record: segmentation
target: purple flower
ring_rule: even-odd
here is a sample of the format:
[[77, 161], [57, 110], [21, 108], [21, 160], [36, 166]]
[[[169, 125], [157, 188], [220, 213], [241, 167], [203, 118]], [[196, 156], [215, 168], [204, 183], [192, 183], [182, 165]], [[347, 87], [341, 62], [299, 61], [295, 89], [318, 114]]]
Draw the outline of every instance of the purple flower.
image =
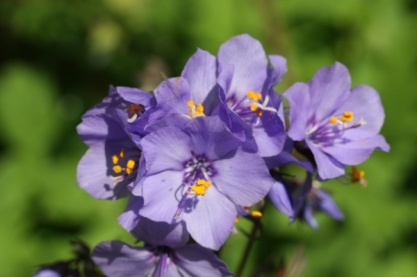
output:
[[318, 229], [318, 224], [313, 214], [317, 212], [322, 212], [337, 220], [343, 220], [344, 216], [332, 198], [330, 193], [320, 188], [320, 182], [312, 180], [312, 174], [308, 173], [306, 179], [302, 184], [298, 178], [289, 183], [290, 190], [291, 189], [294, 201], [294, 213], [291, 221], [295, 221], [297, 218], [305, 222], [313, 228]]
[[231, 232], [237, 212], [236, 206], [251, 206], [258, 202], [267, 194], [273, 183], [272, 179], [264, 162], [258, 155], [245, 152], [240, 149], [239, 141], [231, 134], [217, 117], [199, 117], [191, 120], [181, 128], [175, 127], [168, 127], [159, 129], [143, 138], [140, 143], [146, 163], [146, 174], [139, 184], [131, 191], [136, 195], [143, 195], [144, 205], [139, 211], [140, 215], [155, 221], [160, 221], [170, 223], [184, 221], [189, 232], [198, 243], [208, 248], [219, 249]]
[[62, 275], [55, 271], [50, 269], [41, 269], [32, 276], [35, 277], [62, 277]]
[[[149, 133], [159, 128], [169, 126], [172, 118], [171, 114], [179, 114], [184, 116], [176, 119], [177, 120], [181, 119], [185, 122], [192, 118], [202, 116], [210, 115], [212, 111], [218, 102], [218, 95], [216, 87], [216, 58], [212, 55], [204, 50], [198, 49], [196, 53], [188, 60], [180, 77], [172, 78], [163, 81], [155, 90], [156, 107], [146, 112], [142, 118], [132, 125], [141, 125]], [[137, 128], [133, 126], [132, 129]]]
[[218, 115], [237, 138], [244, 142], [244, 148], [263, 156], [272, 156], [278, 154], [282, 149], [285, 139], [285, 131], [281, 97], [273, 89], [286, 71], [286, 60], [280, 56], [273, 55], [269, 57], [269, 61], [260, 43], [248, 35], [242, 35], [233, 38], [222, 45], [219, 51], [218, 59], [206, 51], [198, 49], [196, 53], [189, 59], [180, 77], [168, 79], [163, 82], [156, 88], [155, 93], [157, 104], [155, 108], [147, 112], [136, 124], [142, 125], [147, 132], [151, 132], [159, 128], [171, 125], [172, 114], [180, 114], [185, 117], [180, 118], [184, 123], [191, 118], [203, 116]]
[[[144, 219], [147, 223], [136, 228], [133, 233], [138, 239], [146, 241], [145, 247], [136, 247], [117, 241], [112, 241], [100, 243], [93, 251], [92, 257], [95, 262], [107, 276], [118, 277], [134, 277], [151, 276], [160, 277], [167, 276], [171, 277], [180, 276], [201, 276], [202, 272], [206, 276], [234, 276], [228, 270], [225, 264], [217, 258], [213, 252], [198, 245], [186, 245], [188, 237], [183, 235], [185, 231], [184, 222], [172, 225], [154, 222]], [[170, 243], [167, 247], [166, 242]]]
[[[82, 118], [82, 123], [77, 126], [77, 130], [80, 136], [89, 148], [78, 164], [77, 173], [78, 185], [94, 197], [102, 199], [116, 199], [128, 195], [128, 191], [127, 186], [138, 178], [137, 170], [140, 159], [141, 151], [132, 139], [136, 141], [140, 140], [140, 136], [136, 134], [128, 132], [126, 128], [129, 121], [132, 122], [146, 110], [151, 107], [153, 102], [152, 97], [149, 93], [138, 90], [121, 87], [110, 87], [109, 94], [103, 101], [88, 111]], [[133, 94], [137, 97], [133, 99], [137, 103], [142, 104], [134, 104], [123, 99], [119, 94], [120, 93], [125, 96]]]
[[351, 82], [349, 73], [345, 66], [336, 62], [333, 66], [321, 68], [309, 83], [296, 83], [284, 93], [290, 104], [290, 112], [289, 116], [290, 126], [287, 134], [294, 140], [299, 142], [296, 148], [302, 152], [310, 151], [317, 166], [319, 175], [321, 179], [333, 178], [344, 174], [344, 166], [349, 165], [357, 165], [367, 159], [374, 149], [389, 151], [389, 146], [382, 135], [378, 135], [384, 120], [384, 111], [378, 94], [372, 87], [361, 85], [350, 89]]
[[257, 152], [260, 156], [265, 157], [277, 155], [282, 149], [286, 138], [283, 116], [281, 96], [272, 89], [280, 80], [286, 71], [286, 61], [283, 57], [275, 55], [269, 56], [269, 62], [260, 42], [247, 35], [242, 35], [231, 38], [221, 46], [218, 55], [218, 76], [217, 81], [219, 85], [220, 104], [215, 111], [226, 124], [229, 129], [241, 140], [245, 142], [244, 147], [250, 150]]

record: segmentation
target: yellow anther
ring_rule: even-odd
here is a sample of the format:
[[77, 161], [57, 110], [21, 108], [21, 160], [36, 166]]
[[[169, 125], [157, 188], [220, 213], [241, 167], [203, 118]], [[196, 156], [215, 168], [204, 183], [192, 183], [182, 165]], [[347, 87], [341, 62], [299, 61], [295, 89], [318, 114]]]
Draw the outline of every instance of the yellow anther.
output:
[[126, 167], [132, 169], [133, 169], [135, 165], [135, 161], [131, 159], [127, 161]]
[[117, 164], [119, 161], [119, 157], [117, 155], [113, 155], [112, 158], [112, 160], [113, 164]]
[[198, 179], [196, 183], [191, 188], [192, 191], [197, 195], [205, 195], [207, 189], [211, 186], [211, 182], [203, 179]]
[[202, 186], [206, 188], [210, 187], [211, 186], [211, 182], [209, 181], [207, 181], [203, 179], [198, 179], [196, 183], [196, 186]]
[[329, 121], [331, 124], [337, 124], [338, 123], [338, 119], [334, 116], [332, 116]]
[[248, 91], [247, 93], [247, 97], [253, 100], [254, 100], [255, 96], [255, 92], [253, 91]]
[[237, 216], [235, 219], [235, 223], [238, 223], [239, 222], [239, 218]]
[[365, 174], [365, 171], [361, 170], [359, 170], [359, 168], [355, 166], [352, 166], [352, 170], [351, 181], [352, 184], [357, 183], [361, 184], [363, 188], [367, 186], [367, 182], [364, 178]]
[[123, 147], [120, 152], [119, 156], [122, 158], [125, 156], [125, 151]]
[[201, 103], [197, 105], [196, 110], [196, 115], [204, 115], [204, 108], [202, 104]]
[[341, 121], [344, 122], [349, 122], [353, 121], [353, 112], [351, 111], [348, 111], [344, 112], [342, 116], [340, 118]]
[[112, 166], [114, 167], [112, 168], [115, 173], [120, 173], [122, 170], [121, 166], [117, 165], [116, 166]]
[[259, 211], [252, 211], [251, 214], [252, 217], [254, 217], [258, 218], [262, 217], [262, 213]]
[[191, 187], [192, 191], [197, 195], [205, 195], [206, 191], [206, 188], [203, 186], [201, 186], [195, 185]]
[[358, 182], [362, 179], [363, 179], [365, 175], [365, 171], [357, 169], [359, 168], [355, 166], [352, 166], [352, 175], [351, 182], [354, 183]]
[[257, 104], [255, 103], [251, 103], [250, 108], [250, 110], [254, 112], [259, 108]]
[[256, 101], [258, 101], [262, 99], [262, 94], [260, 93], [256, 93], [253, 91], [248, 91], [247, 96], [250, 99]]
[[195, 104], [193, 100], [189, 100], [188, 102], [187, 100], [187, 104], [190, 108], [194, 108], [195, 106]]

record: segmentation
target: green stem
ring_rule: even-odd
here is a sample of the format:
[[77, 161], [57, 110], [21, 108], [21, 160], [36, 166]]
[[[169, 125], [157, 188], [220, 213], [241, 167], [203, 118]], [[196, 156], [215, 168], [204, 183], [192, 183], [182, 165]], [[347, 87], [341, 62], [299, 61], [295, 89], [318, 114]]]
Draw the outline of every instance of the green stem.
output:
[[254, 243], [255, 239], [254, 240], [258, 227], [257, 229], [257, 225], [254, 223], [252, 228], [250, 236], [245, 248], [244, 253], [242, 257], [237, 271], [237, 275], [235, 276], [241, 276], [241, 275], [246, 264], [247, 260], [249, 256], [250, 251]]

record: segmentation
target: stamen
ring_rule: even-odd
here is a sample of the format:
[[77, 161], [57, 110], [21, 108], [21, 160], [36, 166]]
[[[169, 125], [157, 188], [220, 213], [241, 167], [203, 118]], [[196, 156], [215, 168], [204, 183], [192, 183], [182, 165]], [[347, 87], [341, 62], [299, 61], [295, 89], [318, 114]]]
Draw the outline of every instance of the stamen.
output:
[[236, 215], [235, 222], [236, 223], [240, 222], [239, 221], [239, 219]]
[[329, 121], [331, 124], [337, 124], [338, 122], [338, 121], [337, 117], [333, 116], [332, 116]]
[[[125, 152], [124, 148], [122, 148], [119, 153], [119, 155], [113, 155], [111, 158], [114, 165], [112, 168], [113, 172], [117, 174], [122, 173], [124, 170], [128, 175], [132, 174], [135, 168], [136, 163], [135, 160], [131, 159], [127, 160], [128, 161], [124, 160], [125, 156]], [[123, 165], [120, 164], [124, 164], [126, 162], [125, 168], [121, 166]]]
[[351, 111], [348, 111], [344, 112], [342, 116], [340, 118], [341, 121], [344, 122], [349, 122], [353, 121], [354, 117], [353, 119], [353, 112]]
[[117, 164], [119, 161], [119, 157], [117, 155], [113, 155], [112, 158], [112, 162], [113, 164]]
[[202, 103], [198, 104], [196, 109], [196, 113], [197, 117], [199, 115], [204, 115], [204, 108], [202, 104], [200, 104]]
[[249, 109], [253, 112], [255, 112], [257, 117], [261, 117], [263, 115], [263, 111], [277, 112], [276, 108], [268, 107], [267, 106], [270, 100], [268, 95], [265, 96], [265, 101], [264, 99], [263, 103], [257, 102], [262, 100], [262, 94], [260, 93], [255, 93], [254, 91], [250, 91], [247, 93], [247, 97], [255, 102], [250, 103]]
[[133, 171], [135, 165], [135, 161], [133, 160], [128, 160], [126, 166], [126, 172], [127, 174], [131, 174]]
[[193, 118], [199, 116], [205, 116], [204, 112], [204, 108], [202, 104], [195, 105], [195, 102], [193, 100], [189, 100], [188, 102], [187, 100], [187, 104], [189, 108], [189, 113], [188, 111], [189, 116]]
[[189, 100], [188, 102], [187, 100], [187, 104], [189, 108], [191, 108], [195, 107], [195, 104], [193, 100]]
[[257, 103], [251, 103], [250, 108], [251, 111], [255, 112], [259, 107]]
[[365, 174], [365, 171], [361, 170], [359, 170], [359, 168], [355, 166], [352, 166], [352, 171], [351, 182], [352, 184], [357, 183], [361, 184], [363, 188], [367, 186], [367, 182], [364, 178]]
[[137, 116], [139, 115], [135, 114], [133, 116], [128, 118], [127, 121], [128, 123], [132, 123], [139, 117]]
[[247, 96], [250, 99], [256, 101], [258, 101], [262, 99], [262, 94], [260, 93], [256, 93], [253, 91], [248, 91]]
[[197, 195], [205, 195], [207, 189], [211, 186], [211, 182], [203, 179], [198, 179], [196, 183], [191, 188], [192, 191]]
[[112, 166], [114, 167], [112, 168], [115, 173], [120, 173], [122, 170], [121, 166], [117, 165], [116, 166]]
[[127, 111], [128, 115], [127, 123], [133, 123], [145, 110], [144, 106], [140, 104], [130, 104]]
[[251, 214], [252, 217], [258, 218], [262, 217], [262, 213], [259, 211], [252, 211]]

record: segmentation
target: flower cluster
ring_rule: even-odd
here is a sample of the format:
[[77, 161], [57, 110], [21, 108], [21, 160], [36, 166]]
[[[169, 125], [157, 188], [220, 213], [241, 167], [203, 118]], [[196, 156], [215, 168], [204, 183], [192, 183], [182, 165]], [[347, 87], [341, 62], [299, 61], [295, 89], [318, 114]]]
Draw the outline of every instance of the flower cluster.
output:
[[[259, 204], [269, 201], [292, 221], [300, 219], [317, 228], [314, 212], [322, 211], [337, 219], [343, 219], [343, 215], [329, 193], [319, 187], [319, 182], [338, 177], [349, 177], [352, 182], [364, 183], [364, 172], [355, 167], [366, 160], [376, 148], [387, 152], [390, 148], [379, 132], [384, 120], [384, 112], [377, 92], [369, 86], [362, 85], [351, 89], [350, 75], [345, 66], [339, 63], [320, 69], [308, 83], [296, 83], [283, 94], [289, 103], [287, 127], [282, 98], [274, 89], [287, 70], [285, 58], [277, 55], [266, 55], [261, 44], [248, 35], [240, 35], [230, 39], [220, 47], [217, 57], [200, 49], [188, 60], [180, 76], [163, 80], [152, 93], [135, 88], [111, 87], [108, 97], [85, 114], [77, 130], [89, 149], [80, 161], [77, 171], [78, 185], [94, 197], [111, 200], [128, 197], [128, 204], [118, 218], [119, 224], [146, 244], [142, 247], [134, 247], [118, 241], [103, 242], [94, 249], [92, 258], [108, 276], [232, 276], [226, 266], [210, 249], [218, 251], [232, 232], [239, 217], [262, 217], [262, 211], [252, 210]], [[279, 169], [287, 163], [294, 163], [306, 171], [306, 178], [285, 177]], [[349, 172], [344, 171], [347, 166], [353, 169]], [[190, 236], [195, 243], [189, 244]]]

